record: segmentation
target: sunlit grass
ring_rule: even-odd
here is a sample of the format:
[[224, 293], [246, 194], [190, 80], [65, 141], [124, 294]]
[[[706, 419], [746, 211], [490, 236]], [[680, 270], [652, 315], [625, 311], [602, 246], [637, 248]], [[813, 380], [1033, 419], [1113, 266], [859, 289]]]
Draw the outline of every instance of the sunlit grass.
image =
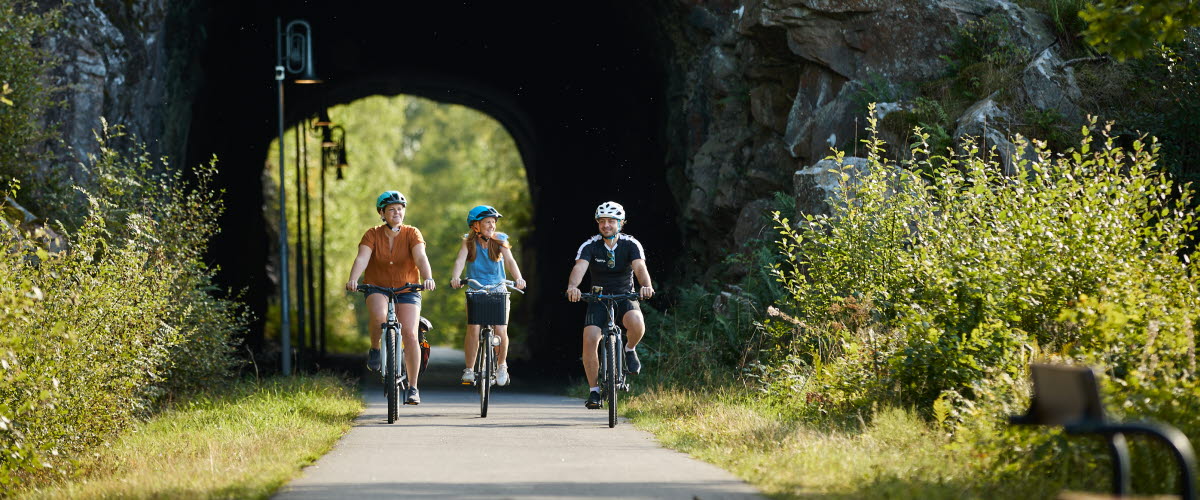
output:
[[688, 391], [677, 389], [652, 389], [628, 399], [626, 415], [639, 427], [653, 432], [663, 444], [724, 468], [776, 499], [818, 496], [825, 498], [979, 498], [1016, 490], [991, 482], [979, 457], [972, 456], [969, 447], [957, 446], [910, 411], [884, 408], [868, 419], [854, 425], [819, 425], [788, 418], [736, 391]]
[[109, 446], [98, 451], [82, 465], [79, 479], [53, 487], [24, 493], [24, 498], [99, 498], [106, 497], [137, 498], [264, 498], [299, 473], [301, 467], [321, 457], [348, 429], [363, 405], [350, 383], [339, 378], [298, 376], [260, 381], [246, 380], [183, 400], [141, 426], [126, 433]]

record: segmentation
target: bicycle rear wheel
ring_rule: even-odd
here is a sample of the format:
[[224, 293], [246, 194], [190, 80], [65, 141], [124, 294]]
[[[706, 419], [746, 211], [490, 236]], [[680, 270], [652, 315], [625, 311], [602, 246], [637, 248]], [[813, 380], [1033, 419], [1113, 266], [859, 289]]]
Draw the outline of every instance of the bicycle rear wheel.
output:
[[494, 375], [494, 352], [491, 346], [492, 330], [488, 327], [484, 327], [480, 333], [480, 350], [476, 359], [481, 369], [477, 372], [477, 383], [479, 388], [480, 400], [480, 410], [481, 418], [486, 418], [487, 414], [490, 397], [491, 380]]
[[394, 327], [387, 327], [384, 333], [384, 339], [386, 351], [384, 384], [388, 405], [388, 411], [387, 422], [390, 424], [394, 423], [398, 416], [399, 383], [398, 378], [398, 364], [399, 353], [397, 349], [397, 341], [398, 333]]
[[605, 339], [605, 364], [606, 380], [605, 378], [606, 402], [610, 428], [616, 427], [617, 419], [617, 384], [619, 365], [618, 355], [619, 355], [617, 339], [616, 335], [608, 335]]

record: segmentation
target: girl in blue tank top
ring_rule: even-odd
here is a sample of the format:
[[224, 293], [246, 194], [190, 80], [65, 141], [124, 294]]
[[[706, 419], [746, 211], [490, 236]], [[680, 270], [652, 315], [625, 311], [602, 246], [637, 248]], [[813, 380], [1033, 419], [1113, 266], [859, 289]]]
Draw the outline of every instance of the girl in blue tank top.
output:
[[[506, 268], [512, 275], [515, 288], [524, 290], [526, 285], [512, 252], [512, 248], [507, 235], [496, 231], [498, 219], [503, 216], [491, 206], [481, 205], [471, 209], [466, 219], [470, 231], [464, 237], [451, 274], [451, 287], [458, 289], [466, 283], [458, 278], [465, 266], [466, 278], [473, 279], [486, 286], [498, 284], [506, 279]], [[475, 381], [474, 366], [480, 329], [480, 325], [467, 325], [464, 341], [464, 354], [465, 368], [461, 379], [463, 385], [470, 385]], [[507, 363], [508, 344], [507, 325], [494, 325], [494, 331], [502, 341], [498, 347], [496, 384], [503, 386], [510, 382]]]

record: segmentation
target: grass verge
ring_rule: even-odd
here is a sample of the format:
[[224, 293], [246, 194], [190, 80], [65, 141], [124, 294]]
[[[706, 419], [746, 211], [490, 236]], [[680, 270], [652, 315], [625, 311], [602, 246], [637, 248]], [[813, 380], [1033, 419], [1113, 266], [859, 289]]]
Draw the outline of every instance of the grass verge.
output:
[[1008, 496], [1026, 488], [989, 479], [982, 457], [974, 456], [970, 447], [958, 446], [943, 434], [935, 431], [912, 412], [901, 409], [879, 409], [870, 419], [845, 425], [821, 425], [797, 420], [759, 402], [741, 389], [695, 391], [662, 387], [649, 389], [628, 399], [624, 415], [640, 428], [653, 432], [663, 444], [724, 468], [774, 498], [912, 498], [931, 499], [988, 498], [994, 495]]
[[262, 380], [241, 380], [217, 389], [196, 394], [175, 403], [149, 421], [123, 435], [81, 464], [79, 477], [64, 483], [17, 494], [17, 498], [264, 498], [298, 474], [300, 468], [318, 459], [346, 432], [363, 405], [350, 381], [330, 376], [297, 376]]

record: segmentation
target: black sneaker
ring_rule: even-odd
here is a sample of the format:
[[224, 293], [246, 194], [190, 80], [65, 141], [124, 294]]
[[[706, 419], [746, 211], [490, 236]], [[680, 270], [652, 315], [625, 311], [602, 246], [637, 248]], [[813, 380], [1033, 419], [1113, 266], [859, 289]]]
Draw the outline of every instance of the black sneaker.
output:
[[418, 389], [416, 387], [412, 387], [408, 389], [405, 404], [408, 405], [420, 405], [420, 397]]
[[381, 353], [379, 349], [369, 349], [368, 354], [367, 366], [369, 370], [374, 371], [381, 371]]
[[602, 397], [599, 391], [591, 391], [589, 396], [584, 406], [589, 409], [597, 409], [601, 408]]
[[636, 374], [640, 373], [641, 366], [636, 351], [625, 351], [625, 357], [626, 371], [631, 374]]

